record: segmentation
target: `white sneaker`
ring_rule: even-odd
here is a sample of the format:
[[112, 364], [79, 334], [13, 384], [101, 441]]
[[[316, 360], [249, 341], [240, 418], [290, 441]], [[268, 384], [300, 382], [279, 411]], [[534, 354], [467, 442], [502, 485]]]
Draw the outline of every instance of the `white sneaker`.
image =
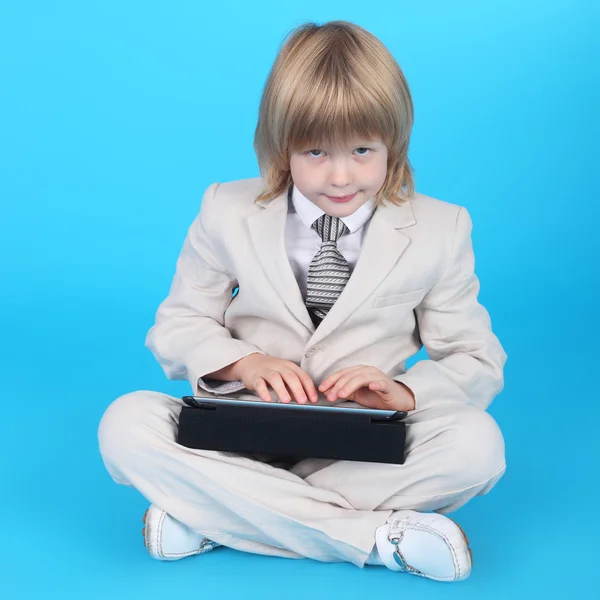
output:
[[150, 505], [143, 518], [144, 526], [142, 530], [144, 537], [144, 543], [150, 555], [155, 559], [172, 561], [190, 556], [207, 552], [218, 546], [218, 544], [195, 532], [154, 505]]
[[392, 513], [386, 524], [376, 529], [376, 546], [382, 562], [391, 570], [405, 572], [439, 581], [457, 581], [466, 579], [470, 574], [472, 566], [472, 556], [468, 540], [460, 527], [450, 519], [438, 513], [421, 513], [410, 510], [403, 510]]

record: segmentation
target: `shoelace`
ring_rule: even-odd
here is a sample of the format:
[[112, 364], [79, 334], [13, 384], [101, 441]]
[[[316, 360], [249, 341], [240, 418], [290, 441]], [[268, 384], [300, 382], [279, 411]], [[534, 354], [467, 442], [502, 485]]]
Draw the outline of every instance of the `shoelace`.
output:
[[412, 574], [423, 575], [423, 573], [407, 563], [400, 549], [400, 544], [404, 537], [404, 533], [409, 524], [409, 517], [406, 517], [402, 520], [396, 520], [392, 522], [388, 536], [388, 541], [396, 546], [393, 556], [396, 563], [400, 566], [402, 571], [408, 572]]

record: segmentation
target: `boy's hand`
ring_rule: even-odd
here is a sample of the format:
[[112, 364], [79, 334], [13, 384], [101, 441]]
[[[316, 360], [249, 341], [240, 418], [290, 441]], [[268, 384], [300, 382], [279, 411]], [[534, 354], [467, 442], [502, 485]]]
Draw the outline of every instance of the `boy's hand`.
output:
[[308, 401], [317, 403], [318, 395], [315, 385], [309, 375], [293, 362], [287, 360], [256, 353], [245, 357], [232, 365], [232, 373], [236, 379], [241, 380], [246, 388], [257, 393], [261, 399], [267, 402], [271, 402], [271, 396], [268, 388], [269, 384], [283, 403], [289, 403], [293, 397], [299, 404], [304, 404]]
[[340, 370], [324, 380], [318, 388], [332, 402], [339, 398], [347, 399], [370, 408], [406, 411], [415, 410], [415, 399], [409, 388], [400, 383], [393, 380], [375, 367], [361, 365]]

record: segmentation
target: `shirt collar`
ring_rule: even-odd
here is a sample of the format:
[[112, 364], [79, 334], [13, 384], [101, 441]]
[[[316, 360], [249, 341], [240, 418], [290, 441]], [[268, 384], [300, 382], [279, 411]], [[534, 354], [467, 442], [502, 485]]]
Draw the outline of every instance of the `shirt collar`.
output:
[[[313, 223], [325, 213], [324, 211], [304, 196], [294, 184], [292, 195], [292, 202], [295, 209], [302, 222], [310, 229]], [[358, 208], [355, 212], [348, 216], [341, 218], [342, 222], [347, 226], [351, 233], [358, 231], [372, 216], [376, 207], [375, 199], [371, 198], [364, 204]]]

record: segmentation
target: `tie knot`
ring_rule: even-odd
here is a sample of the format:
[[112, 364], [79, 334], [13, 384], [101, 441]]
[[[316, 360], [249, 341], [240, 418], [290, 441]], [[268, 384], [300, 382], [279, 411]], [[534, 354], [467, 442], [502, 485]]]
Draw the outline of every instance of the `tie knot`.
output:
[[336, 242], [342, 235], [349, 233], [348, 227], [342, 222], [340, 218], [324, 214], [313, 223], [312, 227], [320, 236], [323, 242], [332, 241]]

